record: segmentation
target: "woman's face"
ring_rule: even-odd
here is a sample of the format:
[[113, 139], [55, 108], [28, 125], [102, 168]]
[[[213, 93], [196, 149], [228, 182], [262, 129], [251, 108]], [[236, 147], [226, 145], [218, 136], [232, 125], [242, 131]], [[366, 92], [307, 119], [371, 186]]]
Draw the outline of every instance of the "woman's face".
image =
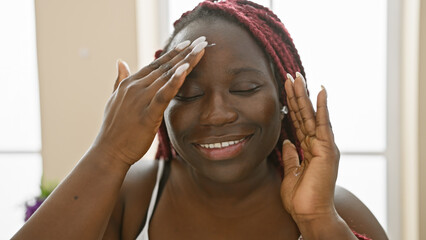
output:
[[178, 154], [200, 174], [214, 181], [227, 183], [240, 181], [252, 175], [273, 149], [277, 142], [281, 128], [280, 105], [276, 83], [273, 77], [271, 66], [264, 53], [251, 36], [243, 28], [225, 20], [218, 19], [213, 21], [197, 21], [190, 24], [179, 32], [172, 41], [171, 47], [187, 39], [194, 40], [200, 36], [206, 36], [209, 43], [216, 46], [207, 47], [203, 58], [186, 79], [178, 94], [165, 111], [165, 122], [171, 142]]

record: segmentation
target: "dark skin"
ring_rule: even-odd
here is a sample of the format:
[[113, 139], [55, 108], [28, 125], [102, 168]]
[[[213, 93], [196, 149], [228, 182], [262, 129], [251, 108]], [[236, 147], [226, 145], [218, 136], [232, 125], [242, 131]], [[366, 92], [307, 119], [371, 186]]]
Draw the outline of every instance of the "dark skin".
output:
[[[94, 144], [73, 171], [21, 230], [15, 235], [15, 239], [99, 239], [133, 239], [139, 234], [155, 182], [158, 163], [151, 161], [137, 162], [147, 151], [164, 116], [172, 142], [180, 156], [172, 161], [171, 172], [150, 225], [150, 239], [297, 239], [301, 231], [305, 239], [355, 239], [349, 228], [375, 239], [386, 239], [386, 235], [374, 217], [363, 204], [346, 190], [335, 187], [339, 156], [329, 124], [325, 89], [319, 93], [316, 114], [306, 93], [303, 77], [297, 77], [294, 82], [286, 81], [290, 113], [307, 159], [299, 166], [296, 150], [293, 144], [286, 142], [283, 147], [283, 158], [285, 169], [284, 182], [266, 159], [277, 141], [280, 127], [280, 107], [276, 84], [267, 58], [248, 33], [238, 26], [223, 20], [208, 23], [201, 21], [196, 25], [188, 25], [172, 41], [170, 52], [132, 76], [126, 66], [120, 63], [116, 89], [106, 107], [104, 123]], [[228, 158], [215, 159], [197, 148], [197, 144], [202, 144], [233, 140], [247, 137], [242, 150]], [[191, 54], [194, 45], [177, 51], [174, 46], [185, 39], [193, 40], [203, 35], [216, 46]], [[174, 71], [185, 62], [190, 66], [180, 75]], [[182, 101], [182, 97], [195, 97], [192, 101]], [[40, 233], [37, 229], [50, 229]]]

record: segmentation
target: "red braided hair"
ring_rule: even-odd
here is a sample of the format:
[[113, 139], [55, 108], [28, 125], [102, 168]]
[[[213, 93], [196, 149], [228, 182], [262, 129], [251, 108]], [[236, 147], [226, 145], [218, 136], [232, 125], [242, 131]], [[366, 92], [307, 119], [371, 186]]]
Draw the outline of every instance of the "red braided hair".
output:
[[[170, 42], [177, 33], [191, 22], [201, 19], [216, 18], [221, 18], [237, 24], [245, 29], [250, 33], [272, 62], [274, 69], [275, 76], [280, 93], [280, 101], [283, 105], [287, 105], [284, 84], [288, 72], [294, 76], [296, 72], [300, 72], [305, 77], [305, 73], [301, 61], [292, 39], [284, 26], [278, 17], [269, 9], [258, 4], [244, 0], [231, 0], [223, 1], [207, 0], [200, 3], [196, 8], [191, 11], [185, 12], [174, 24], [175, 30], [165, 48], [166, 50]], [[300, 143], [296, 138], [295, 130], [289, 117], [287, 116], [283, 119], [280, 137], [274, 151], [270, 154], [269, 158], [278, 166], [282, 174], [282, 144], [285, 139], [288, 139], [295, 143], [301, 159], [303, 159], [303, 154], [300, 147]], [[159, 145], [157, 150], [156, 159], [162, 158], [168, 160], [173, 159], [176, 154], [170, 142], [164, 122], [158, 131]], [[156, 51], [156, 57], [161, 56], [162, 50]]]

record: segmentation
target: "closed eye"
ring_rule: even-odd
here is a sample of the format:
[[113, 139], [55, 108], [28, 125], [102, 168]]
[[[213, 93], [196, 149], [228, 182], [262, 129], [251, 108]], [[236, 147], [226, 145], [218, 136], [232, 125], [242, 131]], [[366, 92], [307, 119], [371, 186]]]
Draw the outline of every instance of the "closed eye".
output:
[[201, 97], [203, 95], [187, 96], [183, 96], [177, 95], [176, 94], [175, 99], [179, 101], [188, 102], [193, 101]]
[[252, 94], [256, 92], [260, 89], [260, 86], [257, 86], [252, 88], [246, 89], [240, 89], [230, 90], [231, 93], [243, 95], [248, 95]]

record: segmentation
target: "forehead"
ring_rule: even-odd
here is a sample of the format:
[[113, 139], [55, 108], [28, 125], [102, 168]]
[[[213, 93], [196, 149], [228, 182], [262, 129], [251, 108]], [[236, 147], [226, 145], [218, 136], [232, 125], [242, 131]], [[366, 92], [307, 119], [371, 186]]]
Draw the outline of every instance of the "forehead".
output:
[[185, 40], [190, 40], [192, 41], [201, 36], [205, 36], [209, 44], [215, 44], [214, 46], [206, 48], [206, 54], [202, 61], [207, 60], [212, 63], [222, 62], [231, 62], [238, 65], [245, 65], [256, 66], [259, 68], [270, 69], [270, 63], [264, 52], [256, 42], [249, 32], [240, 26], [227, 20], [216, 18], [215, 19], [203, 20], [202, 19], [192, 22], [182, 29], [172, 40], [170, 46], [172, 48], [179, 43]]

